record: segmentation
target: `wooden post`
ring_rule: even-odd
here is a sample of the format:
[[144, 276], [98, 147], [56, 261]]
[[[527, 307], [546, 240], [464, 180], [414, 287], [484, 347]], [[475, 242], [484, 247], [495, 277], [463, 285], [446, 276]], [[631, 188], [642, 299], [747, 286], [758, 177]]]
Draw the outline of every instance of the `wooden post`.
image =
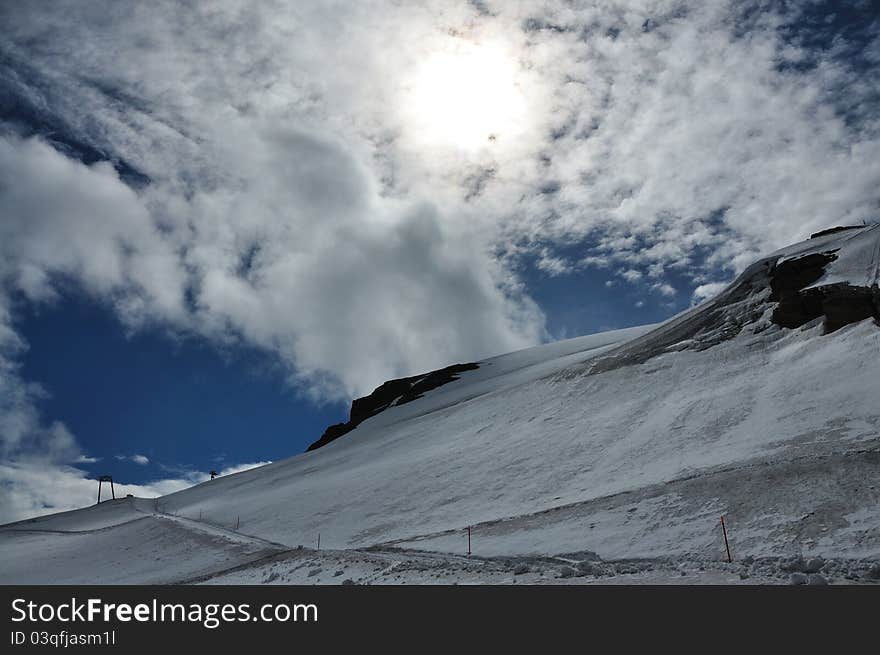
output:
[[317, 538], [317, 550], [320, 550], [320, 546], [321, 538], [320, 532], [319, 531]]
[[238, 515], [236, 521], [235, 529], [236, 531], [239, 529], [240, 523], [240, 515]]
[[468, 542], [468, 549], [467, 554], [469, 557], [472, 553], [471, 546], [471, 526], [467, 526]]
[[728, 541], [724, 517], [722, 514], [721, 519], [721, 523], [727, 555], [727, 560], [729, 564], [732, 560]]

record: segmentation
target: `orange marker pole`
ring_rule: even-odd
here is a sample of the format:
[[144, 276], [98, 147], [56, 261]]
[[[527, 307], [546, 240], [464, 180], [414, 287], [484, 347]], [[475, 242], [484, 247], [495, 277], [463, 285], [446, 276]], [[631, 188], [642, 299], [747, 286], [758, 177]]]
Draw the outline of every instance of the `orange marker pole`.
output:
[[721, 519], [721, 524], [725, 543], [727, 554], [727, 560], [730, 564], [732, 561], [727, 535], [724, 517], [722, 514]]

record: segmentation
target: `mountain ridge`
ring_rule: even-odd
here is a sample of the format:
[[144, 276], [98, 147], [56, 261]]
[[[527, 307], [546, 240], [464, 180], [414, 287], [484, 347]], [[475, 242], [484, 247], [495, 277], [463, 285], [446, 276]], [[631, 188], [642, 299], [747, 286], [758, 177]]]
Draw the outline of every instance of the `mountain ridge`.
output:
[[[413, 393], [422, 375], [389, 385], [371, 401], [358, 403], [356, 428], [314, 450], [269, 465], [213, 480], [155, 500], [128, 499], [0, 528], [0, 582], [47, 574], [66, 581], [88, 574], [119, 581], [120, 571], [110, 577], [85, 563], [87, 553], [73, 535], [100, 526], [101, 539], [128, 548], [147, 538], [170, 554], [209, 542], [211, 553], [197, 563], [175, 562], [173, 571], [147, 573], [132, 564], [127, 580], [138, 581], [172, 573], [180, 580], [262, 581], [270, 569], [242, 564], [273, 549], [320, 543], [334, 553], [290, 555], [292, 561], [344, 561], [351, 572], [368, 561], [394, 561], [402, 573], [434, 560], [455, 571], [471, 525], [475, 556], [521, 562], [555, 572], [554, 557], [590, 551], [605, 562], [595, 570], [611, 570], [609, 562], [666, 562], [697, 572], [724, 557], [717, 517], [725, 515], [736, 559], [774, 562], [769, 580], [779, 580], [792, 558], [825, 558], [834, 576], [868, 576], [880, 559], [880, 386], [880, 342], [876, 298], [880, 225], [829, 232], [761, 257], [716, 297], [661, 323], [556, 342], [474, 363], [468, 370], [452, 370], [445, 383]], [[232, 575], [208, 572], [225, 551], [242, 569]], [[354, 580], [394, 581], [377, 569]], [[870, 311], [853, 299], [850, 287], [868, 295]], [[300, 575], [291, 563], [284, 580], [316, 581]], [[728, 570], [757, 576], [750, 563]], [[799, 313], [797, 327], [786, 327], [784, 317]], [[502, 580], [472, 571], [467, 579]], [[800, 310], [777, 313], [783, 302]], [[833, 304], [857, 307], [841, 314]]]

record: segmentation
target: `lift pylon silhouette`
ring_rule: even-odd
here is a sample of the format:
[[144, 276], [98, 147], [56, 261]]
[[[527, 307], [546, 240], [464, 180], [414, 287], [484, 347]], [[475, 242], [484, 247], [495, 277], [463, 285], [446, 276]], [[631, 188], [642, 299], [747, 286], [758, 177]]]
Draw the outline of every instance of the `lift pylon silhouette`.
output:
[[114, 489], [112, 476], [108, 475], [103, 475], [99, 477], [99, 486], [97, 500], [98, 505], [101, 501], [101, 494], [102, 484], [105, 482], [109, 482], [110, 484], [112, 499], [116, 500], [115, 499], [115, 489]]

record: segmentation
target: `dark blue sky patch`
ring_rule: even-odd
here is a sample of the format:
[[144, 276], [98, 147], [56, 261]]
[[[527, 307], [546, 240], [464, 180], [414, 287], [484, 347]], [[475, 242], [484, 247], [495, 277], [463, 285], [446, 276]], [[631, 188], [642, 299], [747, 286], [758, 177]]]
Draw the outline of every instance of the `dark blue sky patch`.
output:
[[[688, 306], [691, 293], [681, 292], [673, 298], [667, 298], [647, 291], [643, 284], [633, 285], [613, 275], [613, 271], [588, 267], [571, 274], [552, 277], [536, 269], [529, 270], [527, 284], [547, 314], [547, 329], [554, 338], [560, 339], [662, 321]], [[612, 287], [607, 287], [605, 283], [609, 280], [615, 281]], [[635, 305], [640, 302], [644, 303], [640, 308]]]
[[[77, 438], [88, 456], [103, 458], [99, 463], [82, 465], [92, 473], [111, 473], [129, 482], [139, 483], [166, 477], [174, 470], [206, 470], [245, 462], [276, 460], [300, 453], [330, 425], [347, 414], [347, 405], [342, 403], [318, 407], [296, 394], [286, 382], [284, 370], [269, 354], [239, 345], [222, 351], [195, 337], [173, 338], [155, 328], [127, 337], [122, 325], [113, 317], [112, 310], [80, 295], [67, 293], [64, 301], [50, 307], [22, 306], [17, 327], [30, 346], [22, 364], [24, 378], [39, 383], [51, 394], [39, 407], [47, 418], [64, 422]], [[116, 455], [144, 454], [151, 462], [146, 466], [114, 459]]]
[[244, 279], [249, 279], [254, 267], [262, 246], [261, 242], [255, 242], [243, 250], [239, 258], [239, 264], [237, 271], [238, 276]]
[[[865, 52], [870, 43], [877, 39], [880, 20], [880, 3], [868, 0], [847, 1], [835, 0], [825, 0], [799, 5], [794, 19], [783, 24], [776, 30], [785, 42], [812, 51], [817, 54], [832, 51], [848, 57], [851, 64], [861, 66], [868, 63], [865, 59]], [[864, 65], [866, 70], [871, 66]]]
[[[547, 315], [547, 329], [554, 339], [570, 338], [587, 334], [662, 321], [690, 306], [693, 290], [700, 284], [694, 280], [694, 272], [699, 271], [704, 275], [716, 275], [715, 279], [727, 279], [723, 272], [711, 270], [702, 255], [690, 266], [677, 270], [667, 269], [662, 281], [673, 286], [676, 291], [675, 296], [666, 296], [650, 288], [653, 281], [647, 277], [646, 266], [630, 266], [615, 262], [603, 267], [593, 265], [576, 267], [574, 271], [553, 275], [537, 267], [537, 257], [530, 255], [519, 262], [519, 271], [531, 295], [539, 304]], [[597, 252], [592, 242], [586, 241], [565, 246], [553, 245], [552, 254], [571, 262], [577, 262]], [[627, 281], [617, 273], [626, 268], [631, 268], [643, 274], [643, 278], [635, 284]]]

